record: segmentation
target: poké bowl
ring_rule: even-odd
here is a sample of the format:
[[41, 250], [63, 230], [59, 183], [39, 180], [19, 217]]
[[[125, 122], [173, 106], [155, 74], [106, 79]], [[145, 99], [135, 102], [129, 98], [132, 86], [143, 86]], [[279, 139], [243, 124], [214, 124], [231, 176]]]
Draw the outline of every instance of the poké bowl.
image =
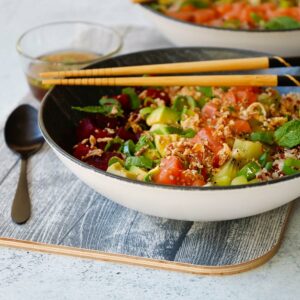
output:
[[[98, 169], [81, 161], [70, 154], [75, 143], [75, 124], [79, 121], [71, 106], [94, 105], [103, 95], [114, 95], [120, 92], [121, 88], [117, 87], [75, 86], [56, 86], [46, 95], [41, 105], [39, 116], [39, 124], [45, 139], [64, 165], [82, 181], [96, 191], [111, 200], [121, 205], [143, 213], [155, 216], [173, 219], [195, 221], [208, 221], [225, 220], [246, 217], [277, 208], [299, 197], [300, 174], [288, 176], [266, 182], [235, 186], [211, 186], [195, 187], [163, 185], [133, 180], [115, 175]], [[248, 51], [214, 48], [173, 48], [167, 49], [153, 50], [129, 54], [113, 58], [94, 64], [89, 67], [110, 67], [147, 64], [228, 58], [239, 58], [253, 56], [258, 56], [262, 54]]]
[[145, 4], [141, 4], [140, 7], [144, 14], [166, 38], [177, 46], [220, 47], [224, 47], [250, 50], [266, 52], [282, 56], [299, 56], [300, 33], [300, 29], [276, 30], [242, 30], [217, 27], [213, 27], [201, 25], [184, 21], [170, 17], [152, 8]]

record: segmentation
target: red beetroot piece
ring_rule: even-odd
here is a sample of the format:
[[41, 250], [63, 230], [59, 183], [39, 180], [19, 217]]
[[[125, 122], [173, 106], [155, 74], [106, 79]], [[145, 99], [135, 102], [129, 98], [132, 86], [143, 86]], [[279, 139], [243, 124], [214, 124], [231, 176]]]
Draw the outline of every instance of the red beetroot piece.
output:
[[106, 171], [108, 167], [108, 163], [111, 157], [116, 156], [120, 158], [122, 158], [122, 156], [120, 153], [114, 152], [104, 152], [101, 157], [97, 156], [93, 156], [86, 159], [85, 162], [99, 169]]
[[119, 101], [123, 109], [123, 110], [127, 112], [131, 110], [130, 99], [129, 95], [125, 94], [121, 94], [114, 97], [114, 98]]
[[127, 121], [123, 118], [112, 118], [99, 114], [95, 114], [91, 119], [95, 127], [103, 129], [106, 128], [116, 129], [116, 128], [121, 126], [125, 124], [126, 122]]
[[88, 145], [84, 144], [79, 144], [74, 148], [73, 153], [73, 154], [76, 158], [81, 160], [82, 158], [83, 157], [88, 154], [89, 150], [89, 149]]
[[135, 142], [137, 142], [137, 136], [133, 133], [127, 130], [123, 127], [120, 127], [117, 131], [117, 137], [118, 135], [121, 139], [125, 140], [129, 140], [130, 139]]
[[155, 89], [147, 89], [146, 94], [146, 96], [152, 98], [152, 99], [156, 99], [158, 98], [164, 101], [166, 105], [170, 104], [170, 99], [168, 95], [168, 94], [163, 91]]
[[80, 121], [76, 129], [76, 133], [77, 141], [80, 142], [84, 139], [89, 138], [90, 135], [94, 133], [95, 127], [92, 122], [89, 118], [85, 118]]

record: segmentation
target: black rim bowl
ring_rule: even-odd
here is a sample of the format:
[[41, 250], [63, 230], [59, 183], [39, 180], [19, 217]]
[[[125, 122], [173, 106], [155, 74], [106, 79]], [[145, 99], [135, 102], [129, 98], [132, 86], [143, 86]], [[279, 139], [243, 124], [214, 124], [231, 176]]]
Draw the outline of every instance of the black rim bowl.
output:
[[[120, 92], [121, 88], [117, 87], [105, 87], [67, 86], [56, 86], [47, 93], [42, 102], [39, 113], [39, 126], [47, 142], [56, 150], [66, 158], [79, 165], [94, 172], [129, 183], [134, 184], [156, 188], [157, 187], [166, 189], [183, 190], [200, 190], [232, 190], [259, 187], [295, 179], [300, 178], [300, 174], [283, 177], [269, 181], [245, 185], [233, 186], [209, 186], [199, 187], [162, 185], [133, 180], [118, 176], [96, 168], [85, 163], [76, 158], [69, 153], [75, 143], [75, 123], [80, 120], [83, 116], [79, 113], [71, 109], [71, 106], [94, 105], [100, 97], [104, 95], [112, 95]], [[240, 57], [260, 56], [265, 55], [262, 53], [249, 51], [224, 48], [212, 48], [187, 47], [183, 48], [173, 48], [143, 51], [120, 56], [90, 65], [88, 68], [99, 68], [158, 63], [203, 60]]]
[[187, 25], [208, 29], [218, 30], [223, 31], [240, 32], [251, 33], [272, 33], [285, 32], [289, 32], [300, 31], [300, 28], [292, 29], [267, 30], [265, 29], [262, 30], [258, 29], [249, 30], [245, 29], [238, 29], [226, 28], [211, 26], [203, 25], [190, 22], [174, 18], [166, 15], [150, 7], [146, 4], [140, 4], [142, 7], [151, 12], [159, 16], [175, 22], [181, 23]]

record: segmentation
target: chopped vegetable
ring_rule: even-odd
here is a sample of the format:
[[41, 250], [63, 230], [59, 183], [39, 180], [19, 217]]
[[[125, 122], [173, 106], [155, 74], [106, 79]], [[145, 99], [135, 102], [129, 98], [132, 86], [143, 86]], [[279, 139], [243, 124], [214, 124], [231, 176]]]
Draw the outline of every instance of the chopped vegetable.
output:
[[[249, 184], [300, 173], [300, 137], [299, 94], [280, 95], [278, 91], [269, 88], [241, 87], [222, 88], [218, 87], [177, 87], [155, 88], [147, 87], [146, 89], [136, 88], [123, 89], [124, 93], [109, 97], [102, 97], [94, 108], [79, 108], [88, 114], [78, 124], [74, 133], [76, 140], [72, 154], [78, 159], [97, 168], [126, 178], [155, 183], [188, 186], [219, 185], [217, 186]], [[139, 99], [139, 107], [132, 109], [130, 96]]]
[[125, 168], [128, 169], [132, 166], [135, 166], [147, 169], [151, 169], [153, 165], [153, 163], [150, 159], [143, 156], [137, 156], [139, 157], [133, 156], [129, 157], [127, 157], [125, 163]]
[[162, 106], [157, 108], [153, 111], [150, 114], [147, 118], [146, 121], [147, 125], [152, 126], [152, 125], [161, 123], [162, 124], [174, 124], [179, 120], [179, 116], [178, 112], [177, 112], [171, 108], [164, 106]]
[[249, 181], [257, 177], [256, 176], [256, 175], [260, 170], [261, 169], [259, 165], [255, 162], [251, 162], [247, 164], [237, 173], [237, 176], [245, 176], [247, 179]]
[[283, 168], [282, 171], [285, 175], [292, 175], [300, 173], [300, 160], [295, 159], [291, 158], [287, 158], [284, 162]]
[[133, 109], [134, 110], [139, 108], [141, 103], [141, 102], [137, 94], [136, 93], [134, 88], [131, 88], [130, 87], [122, 89], [122, 94], [127, 94], [130, 98], [131, 109]]
[[243, 175], [241, 175], [236, 177], [231, 181], [231, 185], [240, 185], [247, 184], [248, 182], [247, 178]]
[[127, 156], [133, 156], [135, 152], [135, 147], [136, 147], [133, 141], [131, 140], [127, 140], [123, 145], [121, 150], [123, 154], [124, 153]]
[[193, 23], [207, 26], [220, 27], [231, 29], [246, 29], [251, 30], [255, 29], [272, 30], [278, 30], [295, 29], [300, 28], [299, 2], [296, 0], [271, 0], [267, 1], [237, 0], [221, 0], [217, 1], [213, 0], [159, 0], [155, 1], [151, 1], [149, 5], [153, 8], [173, 18]]
[[[238, 163], [234, 160], [230, 160], [221, 167], [214, 176], [213, 179], [214, 183], [219, 186], [230, 185], [231, 181], [237, 176], [238, 168]], [[244, 174], [239, 174], [242, 175]]]
[[270, 21], [265, 24], [265, 28], [269, 30], [280, 30], [295, 29], [300, 28], [300, 22], [299, 22], [293, 18], [292, 18], [288, 16], [279, 16], [279, 17], [271, 19]]
[[263, 147], [261, 143], [259, 142], [255, 142], [244, 140], [239, 139], [235, 139], [233, 146], [233, 150], [232, 157], [242, 162], [242, 164], [245, 164], [250, 161], [254, 159], [258, 159], [263, 152]]
[[278, 145], [285, 147], [290, 148], [294, 147], [300, 144], [300, 120], [291, 120], [280, 127], [276, 130], [274, 135], [275, 137], [275, 141], [276, 141]]

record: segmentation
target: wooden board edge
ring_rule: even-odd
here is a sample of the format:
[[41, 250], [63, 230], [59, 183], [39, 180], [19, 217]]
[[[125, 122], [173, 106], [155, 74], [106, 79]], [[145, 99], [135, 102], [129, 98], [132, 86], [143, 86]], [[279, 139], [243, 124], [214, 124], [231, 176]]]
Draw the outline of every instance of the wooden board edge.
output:
[[255, 268], [265, 263], [273, 257], [277, 252], [281, 245], [284, 234], [292, 211], [293, 203], [290, 203], [289, 207], [279, 239], [272, 249], [263, 255], [253, 260], [239, 264], [220, 266], [210, 266], [196, 265], [185, 263], [169, 261], [153, 259], [114, 253], [108, 253], [100, 251], [72, 247], [59, 245], [53, 245], [31, 241], [13, 239], [11, 238], [0, 238], [0, 246], [50, 254], [63, 255], [80, 258], [108, 262], [124, 264], [162, 270], [189, 273], [199, 275], [231, 275], [241, 273]]

